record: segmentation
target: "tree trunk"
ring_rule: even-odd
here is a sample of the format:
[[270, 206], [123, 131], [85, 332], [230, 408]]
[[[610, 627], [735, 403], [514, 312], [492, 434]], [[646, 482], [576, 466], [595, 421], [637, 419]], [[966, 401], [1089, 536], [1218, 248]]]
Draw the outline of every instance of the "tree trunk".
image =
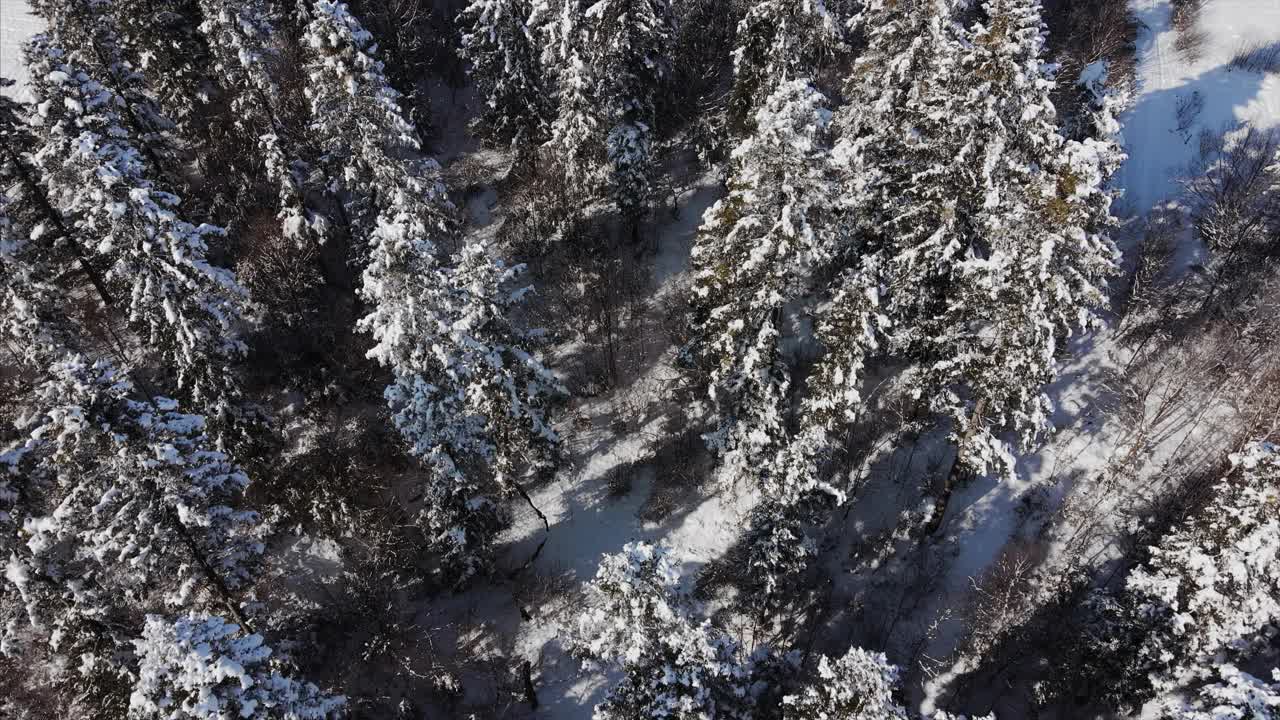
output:
[[958, 447], [955, 459], [941, 486], [936, 492], [936, 496], [934, 514], [926, 528], [926, 536], [934, 534], [941, 526], [951, 495], [964, 470], [964, 449], [972, 438], [981, 420], [985, 407], [985, 398], [979, 400], [967, 423], [964, 435]]
[[531, 675], [531, 661], [525, 660], [522, 665], [522, 670], [525, 698], [532, 710], [536, 710], [539, 706], [539, 703]]

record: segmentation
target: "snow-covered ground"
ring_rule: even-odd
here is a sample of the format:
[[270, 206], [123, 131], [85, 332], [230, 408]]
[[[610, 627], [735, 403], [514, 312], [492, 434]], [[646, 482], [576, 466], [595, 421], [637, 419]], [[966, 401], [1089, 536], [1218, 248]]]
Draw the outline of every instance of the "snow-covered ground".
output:
[[[1240, 49], [1251, 44], [1280, 42], [1280, 0], [1206, 0], [1195, 27], [1204, 34], [1199, 52], [1189, 57], [1175, 47], [1178, 33], [1171, 25], [1171, 6], [1167, 0], [1132, 0], [1132, 7], [1141, 25], [1138, 41], [1138, 92], [1133, 109], [1123, 118], [1123, 130], [1129, 157], [1114, 181], [1126, 194], [1117, 209], [1121, 215], [1142, 216], [1161, 200], [1172, 199], [1179, 195], [1178, 179], [1197, 154], [1201, 130], [1216, 132], [1248, 122], [1262, 128], [1280, 124], [1280, 73], [1262, 74], [1232, 68], [1229, 61]], [[1179, 130], [1178, 102], [1190, 102], [1198, 92], [1204, 108]]]
[[25, 87], [26, 73], [21, 54], [21, 44], [40, 29], [40, 22], [30, 12], [25, 0], [0, 0], [0, 75], [16, 81], [17, 85], [7, 91], [20, 99], [25, 99], [30, 96]]

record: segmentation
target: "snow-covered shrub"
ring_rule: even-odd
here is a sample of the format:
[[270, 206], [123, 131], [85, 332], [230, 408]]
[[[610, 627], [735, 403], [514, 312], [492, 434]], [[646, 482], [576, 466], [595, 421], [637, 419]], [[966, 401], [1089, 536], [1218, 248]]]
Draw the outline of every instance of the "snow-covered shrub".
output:
[[213, 615], [187, 615], [171, 619], [150, 614], [140, 639], [134, 642], [139, 662], [137, 681], [130, 700], [129, 718], [164, 720], [222, 720], [226, 718], [247, 718], [281, 720], [320, 720], [340, 716], [346, 698], [324, 694], [315, 685], [283, 675], [271, 660], [272, 651], [258, 634], [242, 635], [239, 627]]

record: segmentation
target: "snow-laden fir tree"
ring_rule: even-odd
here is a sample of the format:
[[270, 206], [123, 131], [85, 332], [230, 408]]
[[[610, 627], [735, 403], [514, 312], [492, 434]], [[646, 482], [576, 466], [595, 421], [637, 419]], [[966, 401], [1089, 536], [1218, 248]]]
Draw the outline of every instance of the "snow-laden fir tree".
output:
[[175, 123], [178, 134], [190, 140], [204, 135], [202, 127], [207, 120], [209, 100], [218, 92], [211, 70], [209, 47], [199, 29], [202, 19], [202, 8], [197, 0], [59, 0], [63, 2], [91, 4], [98, 13], [110, 15], [114, 33], [125, 60], [138, 71], [146, 75], [149, 87], [164, 115]]
[[345, 199], [343, 215], [359, 240], [371, 235], [380, 216], [393, 214], [403, 208], [418, 216], [433, 233], [440, 233], [449, 215], [433, 162], [414, 159], [419, 146], [417, 129], [404, 116], [399, 105], [400, 94], [389, 84], [382, 62], [377, 59], [374, 39], [344, 3], [318, 0], [309, 6], [310, 20], [304, 34], [307, 82], [304, 92], [310, 104], [309, 140], [322, 151], [314, 169], [322, 176], [329, 192]]
[[711, 445], [722, 453], [723, 471], [730, 479], [751, 475], [786, 442], [785, 413], [790, 373], [779, 351], [784, 306], [806, 295], [811, 289], [811, 272], [831, 259], [835, 225], [830, 199], [834, 189], [828, 166], [826, 133], [831, 116], [824, 97], [804, 79], [781, 83], [756, 114], [756, 133], [733, 150], [728, 195], [708, 209], [692, 250], [695, 352], [709, 369], [711, 398], [721, 407], [722, 424], [709, 438]]
[[914, 327], [895, 332], [895, 341], [915, 349], [927, 359], [923, 381], [937, 409], [952, 413], [961, 462], [973, 469], [985, 469], [997, 462], [1009, 473], [1012, 463], [995, 433], [1010, 428], [1026, 443], [1049, 431], [1052, 406], [1042, 388], [1055, 378], [1059, 338], [1097, 324], [1094, 311], [1105, 304], [1104, 280], [1115, 271], [1116, 249], [1104, 233], [1109, 220], [1110, 195], [1104, 190], [1105, 172], [1115, 167], [1117, 150], [1104, 141], [1069, 142], [1062, 137], [1050, 95], [1053, 85], [1043, 60], [1045, 34], [1037, 0], [991, 0], [984, 4], [985, 19], [969, 29], [957, 66], [960, 76], [978, 80], [953, 106], [956, 113], [949, 126], [958, 150], [952, 160], [959, 191], [956, 206], [959, 246], [940, 252], [952, 264], [940, 287], [947, 306], [940, 314], [933, 305]]
[[460, 54], [472, 65], [472, 76], [483, 98], [484, 106], [479, 125], [482, 134], [513, 145], [520, 154], [548, 140], [554, 109], [554, 99], [541, 62], [541, 51], [529, 21], [534, 5], [526, 0], [472, 0], [458, 19], [463, 27]]
[[1216, 485], [1211, 502], [1197, 516], [1150, 547], [1151, 558], [1131, 573], [1126, 586], [1128, 604], [1154, 627], [1139, 649], [1138, 664], [1157, 690], [1191, 686], [1196, 681], [1210, 678], [1217, 663], [1246, 660], [1267, 645], [1270, 630], [1280, 621], [1280, 513], [1280, 450], [1268, 443], [1254, 443], [1232, 457], [1233, 470]]
[[[672, 15], [668, 0], [595, 0], [582, 6], [575, 0], [566, 0], [565, 15], [557, 32], [566, 44], [556, 75], [559, 80], [559, 111], [552, 127], [552, 145], [569, 178], [584, 191], [593, 192], [597, 169], [602, 163], [608, 168], [607, 179], [612, 202], [637, 234], [649, 191], [658, 96], [668, 71]], [[602, 148], [603, 159], [595, 154]]]
[[3, 454], [3, 465], [24, 487], [20, 509], [26, 543], [11, 549], [11, 559], [59, 583], [88, 586], [125, 593], [140, 604], [189, 604], [202, 597], [224, 604], [233, 613], [239, 612], [231, 594], [251, 580], [254, 563], [262, 551], [257, 513], [237, 508], [249, 478], [227, 455], [214, 449], [201, 416], [183, 413], [171, 398], [143, 396], [111, 363], [72, 354], [48, 367], [21, 425], [26, 438]]
[[579, 621], [573, 647], [588, 663], [620, 668], [623, 677], [594, 712], [600, 720], [659, 717], [682, 718], [747, 718], [751, 702], [751, 668], [735, 641], [699, 616], [692, 601], [679, 588], [679, 573], [666, 548], [639, 542], [628, 543], [620, 554], [604, 556], [594, 580], [587, 587], [588, 606]]
[[492, 539], [505, 523], [501, 496], [521, 489], [519, 474], [548, 466], [560, 439], [544, 417], [546, 402], [565, 391], [557, 378], [529, 352], [540, 338], [509, 321], [508, 313], [529, 289], [514, 284], [524, 267], [508, 267], [489, 258], [477, 243], [466, 244], [453, 267], [439, 265], [420, 219], [405, 212], [379, 224], [361, 292], [374, 309], [359, 323], [377, 342], [369, 355], [393, 370], [395, 380], [385, 393], [394, 421], [413, 453], [426, 461], [431, 473], [425, 492], [423, 518], [454, 578], [465, 579], [487, 567]]
[[817, 661], [816, 674], [798, 694], [786, 696], [783, 700], [784, 715], [787, 720], [808, 720], [814, 718], [826, 718], [832, 720], [907, 720], [909, 714], [894, 698], [899, 680], [899, 669], [887, 661], [883, 653], [873, 653], [854, 646], [843, 656], [834, 661], [824, 655]]
[[147, 616], [141, 637], [134, 642], [139, 664], [129, 706], [129, 718], [164, 720], [220, 720], [224, 718], [249, 718], [267, 720], [320, 720], [341, 716], [346, 698], [325, 694], [313, 684], [284, 674], [260, 634], [244, 634], [238, 626], [216, 615], [188, 614], [172, 618], [155, 615]]
[[813, 77], [825, 55], [840, 48], [843, 43], [843, 29], [840, 22], [828, 8], [824, 0], [756, 0], [750, 4], [744, 17], [738, 24], [733, 59], [734, 82], [731, 100], [731, 114], [736, 125], [750, 125], [754, 119], [754, 112], [776, 88], [788, 81]]
[[402, 115], [373, 50], [372, 39], [345, 5], [317, 0], [306, 37], [313, 134], [328, 154], [320, 163], [352, 198], [349, 205], [357, 238], [368, 246], [360, 292], [370, 309], [359, 325], [376, 343], [368, 355], [392, 370], [394, 380], [385, 393], [396, 425], [414, 453], [428, 466], [422, 518], [452, 580], [466, 579], [488, 565], [490, 543], [505, 519], [500, 496], [520, 489], [518, 473], [542, 468], [559, 440], [543, 417], [547, 398], [564, 392], [558, 380], [530, 353], [539, 338], [508, 320], [508, 312], [528, 290], [513, 284], [523, 267], [508, 267], [487, 257], [482, 246], [469, 241], [451, 258], [444, 247], [458, 244], [452, 213], [435, 161], [416, 157], [416, 129]]
[[[954, 8], [943, 0], [912, 3], [870, 3], [861, 15], [870, 46], [855, 66], [847, 91], [849, 103], [840, 123], [845, 135], [837, 154], [847, 163], [849, 203], [857, 220], [853, 232], [859, 268], [837, 294], [865, 308], [862, 312], [833, 303], [828, 312], [854, 316], [842, 324], [885, 329], [893, 352], [921, 363], [916, 392], [938, 412], [951, 416], [962, 468], [1011, 470], [1012, 456], [996, 433], [1010, 428], [1028, 442], [1049, 428], [1049, 403], [1041, 388], [1056, 375], [1057, 339], [1074, 329], [1094, 323], [1094, 310], [1104, 302], [1101, 283], [1114, 268], [1114, 248], [1103, 232], [1109, 217], [1109, 195], [1101, 188], [1116, 149], [1104, 141], [1069, 142], [1060, 135], [1049, 95], [1052, 85], [1042, 61], [1043, 35], [1037, 3], [1018, 0], [985, 3], [981, 20], [963, 32], [954, 25]], [[845, 387], [819, 387], [814, 390], [831, 405], [856, 396]], [[843, 372], [845, 386], [858, 382], [854, 372]], [[830, 337], [838, 354], [849, 341]], [[875, 310], [866, 307], [865, 297], [874, 297]]]
[[[254, 138], [260, 156], [245, 163], [245, 167], [259, 166], [269, 181], [277, 187], [278, 213], [285, 235], [300, 242], [307, 233], [322, 238], [326, 230], [325, 218], [308, 207], [304, 194], [307, 184], [307, 168], [301, 157], [300, 140], [289, 132], [282, 117], [285, 101], [273, 73], [272, 62], [279, 62], [273, 36], [275, 32], [271, 8], [265, 0], [199, 0], [203, 21], [199, 27], [209, 48], [213, 68], [224, 93], [228, 95], [229, 105], [239, 131]], [[246, 180], [243, 186], [252, 187]]]
[[[207, 413], [225, 423], [243, 417], [235, 365], [247, 349], [240, 337], [247, 295], [230, 271], [213, 265], [207, 257], [209, 239], [224, 235], [222, 228], [189, 222], [181, 215], [181, 198], [159, 188], [119, 113], [122, 103], [114, 92], [71, 61], [63, 50], [43, 36], [34, 39], [27, 49], [37, 110], [32, 119], [37, 146], [29, 159], [42, 187], [29, 189], [29, 193], [47, 198], [50, 215], [35, 230], [41, 232], [61, 226], [74, 229], [76, 246], [85, 248], [102, 267], [112, 299], [158, 361], [173, 372], [177, 386]], [[50, 242], [71, 244], [71, 240], [51, 233]]]
[[[49, 44], [58, 47], [65, 55], [66, 62], [82, 69], [116, 94], [114, 103], [122, 127], [128, 130], [134, 144], [152, 166], [152, 173], [164, 176], [166, 182], [182, 187], [186, 180], [179, 168], [185, 160], [188, 138], [180, 137], [167, 109], [163, 108], [151, 83], [154, 79], [139, 68], [140, 59], [130, 55], [118, 21], [118, 7], [110, 0], [35, 0], [31, 3], [32, 11], [44, 21]], [[139, 23], [152, 16], [144, 14]]]
[[1214, 669], [1218, 679], [1191, 692], [1179, 692], [1158, 701], [1155, 710], [1148, 716], [1163, 720], [1273, 720], [1280, 715], [1280, 669], [1272, 669], [1270, 681], [1249, 674], [1230, 664], [1220, 664]]

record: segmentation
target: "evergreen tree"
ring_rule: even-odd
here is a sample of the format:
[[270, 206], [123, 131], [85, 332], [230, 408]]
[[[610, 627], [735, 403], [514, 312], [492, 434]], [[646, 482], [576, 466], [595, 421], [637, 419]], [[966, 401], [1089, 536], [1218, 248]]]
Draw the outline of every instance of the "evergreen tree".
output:
[[330, 193], [345, 198], [342, 215], [358, 240], [371, 235], [380, 216], [392, 217], [402, 209], [420, 218], [426, 227], [437, 233], [446, 225], [449, 213], [442, 188], [434, 176], [439, 169], [434, 162], [413, 160], [418, 147], [417, 129], [405, 118], [398, 104], [400, 96], [387, 80], [382, 64], [376, 57], [374, 40], [344, 3], [318, 0], [311, 5], [302, 45], [307, 49], [305, 70], [308, 79], [305, 92], [310, 104], [309, 140], [322, 151], [314, 169], [322, 175]]
[[[239, 132], [252, 138], [260, 157], [243, 163], [245, 176], [251, 175], [255, 164], [277, 189], [278, 216], [286, 236], [301, 241], [307, 234], [322, 240], [327, 230], [327, 220], [308, 206], [304, 193], [315, 190], [308, 182], [308, 168], [301, 155], [311, 155], [301, 148], [302, 142], [286, 121], [285, 101], [271, 65], [279, 62], [278, 51], [273, 43], [275, 30], [271, 8], [265, 0], [235, 0], [231, 2], [200, 0], [200, 8], [204, 19], [199, 28], [209, 48], [213, 67], [229, 100], [229, 106]], [[241, 179], [244, 193], [255, 188], [250, 177]]]
[[213, 449], [202, 416], [181, 413], [174, 401], [159, 396], [135, 400], [136, 390], [110, 363], [72, 354], [50, 365], [32, 400], [23, 428], [25, 439], [0, 456], [11, 477], [22, 485], [21, 501], [9, 514], [14, 523], [19, 517], [26, 540], [8, 547], [11, 565], [19, 564], [25, 574], [62, 587], [74, 612], [89, 612], [79, 602], [111, 601], [113, 591], [142, 604], [194, 604], [200, 596], [224, 604], [232, 613], [240, 613], [231, 593], [249, 582], [256, 557], [262, 553], [256, 513], [234, 508], [249, 479], [226, 455]]
[[820, 656], [816, 667], [817, 677], [798, 694], [785, 697], [783, 703], [786, 719], [828, 718], [834, 720], [908, 720], [908, 712], [893, 699], [899, 680], [898, 668], [890, 664], [882, 653], [872, 653], [855, 647], [835, 662], [825, 656]]
[[[55, 237], [51, 240], [89, 250], [103, 267], [106, 285], [127, 319], [163, 363], [173, 369], [178, 387], [215, 417], [227, 422], [243, 416], [234, 365], [247, 349], [240, 337], [247, 296], [230, 271], [212, 265], [207, 257], [209, 239], [223, 236], [223, 229], [205, 224], [193, 225], [180, 215], [181, 198], [159, 189], [117, 110], [123, 104], [112, 90], [99, 83], [46, 38], [38, 36], [27, 49], [37, 110], [33, 120], [39, 146], [30, 157], [33, 171], [39, 175], [39, 187], [28, 177], [27, 193], [48, 203], [42, 227], [73, 228], [76, 238]], [[26, 160], [10, 158], [20, 170]]]
[[710, 395], [723, 409], [721, 427], [708, 439], [723, 454], [724, 472], [731, 478], [751, 474], [785, 443], [784, 415], [790, 376], [778, 347], [784, 306], [806, 295], [811, 288], [813, 271], [831, 259], [835, 225], [830, 201], [833, 189], [828, 166], [826, 133], [831, 115], [824, 97], [802, 79], [781, 84], [756, 115], [756, 133], [733, 151], [729, 195], [708, 209], [693, 248], [696, 351], [710, 369]]
[[[189, 158], [190, 135], [181, 134], [151, 84], [155, 79], [140, 68], [141, 59], [132, 53], [120, 25], [120, 8], [111, 0], [34, 0], [31, 4], [33, 12], [45, 22], [48, 44], [58, 48], [65, 56], [64, 61], [82, 70], [116, 96], [113, 102], [122, 128], [128, 130], [134, 144], [158, 176], [163, 176], [166, 183], [186, 190], [186, 180], [180, 169]], [[137, 26], [153, 16], [149, 12], [130, 16], [135, 32], [146, 32]], [[158, 64], [151, 69], [159, 73], [165, 71]]]
[[459, 54], [472, 64], [472, 75], [484, 100], [482, 133], [510, 143], [521, 153], [547, 139], [554, 108], [552, 95], [541, 65], [538, 41], [528, 23], [533, 9], [527, 0], [472, 0], [459, 18], [464, 27]]
[[1153, 716], [1161, 720], [1272, 720], [1280, 714], [1280, 669], [1273, 669], [1271, 683], [1242, 671], [1233, 665], [1225, 664], [1216, 666], [1217, 681], [1204, 685], [1193, 692], [1180, 693], [1173, 697], [1161, 699]]
[[636, 542], [627, 544], [621, 553], [603, 558], [594, 580], [587, 586], [589, 607], [579, 621], [575, 650], [589, 662], [620, 666], [624, 677], [595, 709], [595, 716], [603, 720], [649, 717], [693, 718], [700, 717], [744, 718], [750, 705], [750, 669], [735, 641], [706, 621], [697, 620], [692, 602], [678, 589], [679, 575], [666, 549]]
[[282, 674], [272, 659], [272, 651], [258, 634], [240, 635], [240, 628], [215, 615], [188, 614], [171, 620], [157, 615], [148, 615], [141, 638], [135, 642], [139, 665], [137, 681], [130, 699], [129, 717], [172, 720], [219, 720], [225, 717], [290, 720], [321, 720], [341, 715], [345, 704], [345, 697], [325, 695], [314, 685]]
[[1216, 486], [1212, 501], [1195, 518], [1151, 547], [1149, 561], [1132, 572], [1125, 587], [1137, 614], [1155, 623], [1138, 654], [1140, 663], [1157, 690], [1187, 686], [1210, 677], [1216, 663], [1249, 658], [1267, 644], [1268, 629], [1280, 620], [1280, 518], [1275, 511], [1280, 499], [1280, 450], [1268, 443], [1255, 443], [1232, 457], [1232, 471]]
[[453, 213], [434, 161], [416, 158], [415, 127], [404, 119], [373, 51], [370, 36], [343, 5], [317, 0], [307, 32], [312, 126], [318, 144], [329, 151], [320, 164], [350, 197], [351, 226], [368, 247], [360, 293], [371, 308], [359, 324], [377, 343], [368, 355], [391, 369], [395, 379], [385, 394], [396, 424], [412, 450], [429, 468], [422, 519], [451, 579], [463, 581], [488, 566], [491, 541], [506, 520], [496, 496], [521, 489], [517, 473], [544, 466], [559, 439], [542, 417], [548, 397], [564, 392], [559, 382], [529, 351], [539, 337], [508, 322], [507, 313], [528, 290], [509, 287], [522, 269], [490, 261], [481, 245], [468, 243], [451, 259], [441, 245], [457, 242]]
[[[543, 416], [548, 399], [565, 391], [558, 379], [528, 352], [539, 337], [510, 323], [506, 315], [528, 289], [511, 287], [524, 266], [507, 267], [488, 258], [481, 246], [468, 242], [454, 267], [440, 266], [419, 218], [403, 213], [376, 229], [374, 246], [361, 293], [375, 309], [360, 324], [378, 343], [368, 354], [393, 370], [395, 380], [385, 393], [393, 419], [414, 454], [426, 460], [430, 468], [423, 513], [427, 529], [438, 542], [450, 575], [463, 580], [488, 567], [491, 541], [506, 521], [496, 493], [519, 491], [518, 472], [541, 469], [551, 462], [559, 438]], [[464, 466], [482, 468], [493, 475], [492, 484], [460, 469]]]
[[[840, 153], [849, 171], [849, 201], [859, 221], [853, 233], [861, 271], [847, 276], [862, 286], [842, 288], [840, 296], [863, 306], [862, 318], [835, 303], [830, 312], [850, 318], [840, 324], [885, 329], [892, 350], [922, 363], [917, 393], [941, 413], [952, 415], [960, 466], [980, 471], [996, 465], [1010, 472], [1013, 457], [995, 434], [1009, 428], [1027, 443], [1049, 428], [1049, 403], [1041, 388], [1055, 376], [1056, 339], [1077, 327], [1094, 323], [1093, 312], [1104, 300], [1099, 284], [1114, 268], [1114, 247], [1102, 232], [1109, 218], [1109, 197], [1101, 186], [1115, 149], [1103, 142], [1069, 143], [1059, 134], [1049, 94], [1052, 86], [1041, 63], [1043, 40], [1037, 3], [1019, 0], [986, 3], [985, 18], [959, 37], [951, 7], [942, 1], [870, 4], [861, 16], [870, 45], [853, 70]], [[853, 396], [844, 388], [817, 388], [828, 406]], [[875, 317], [864, 299], [875, 296]]]
[[[564, 66], [559, 70], [559, 114], [552, 128], [552, 142], [571, 180], [587, 192], [594, 190], [595, 167], [601, 162], [596, 150], [603, 148], [611, 196], [619, 212], [637, 234], [648, 194], [658, 95], [663, 80], [668, 73], [668, 46], [672, 32], [669, 0], [597, 0], [577, 14], [578, 0], [567, 0], [558, 32], [568, 47], [561, 57]], [[597, 128], [605, 129], [602, 144]]]
[[754, 0], [738, 25], [736, 45], [733, 52], [734, 83], [731, 104], [734, 125], [745, 125], [754, 120], [754, 110], [778, 87], [785, 82], [813, 76], [825, 54], [843, 47], [843, 30], [839, 21], [827, 7], [824, 0]]

